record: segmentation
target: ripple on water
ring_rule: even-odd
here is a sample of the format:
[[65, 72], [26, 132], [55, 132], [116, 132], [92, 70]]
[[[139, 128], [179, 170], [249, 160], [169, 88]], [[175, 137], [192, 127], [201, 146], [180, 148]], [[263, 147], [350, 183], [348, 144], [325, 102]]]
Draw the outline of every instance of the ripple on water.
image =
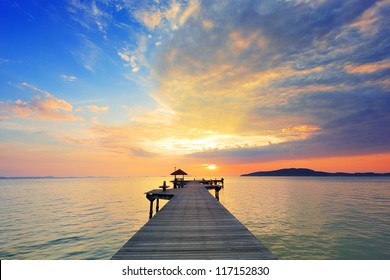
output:
[[[245, 225], [280, 259], [390, 259], [390, 179], [312, 178], [259, 178], [235, 177], [226, 179], [226, 186], [220, 194], [222, 204]], [[109, 259], [148, 219], [149, 204], [144, 195], [146, 191], [161, 184], [167, 178], [112, 178], [102, 179], [87, 178], [81, 179], [35, 180], [0, 180], [0, 258], [5, 259]]]

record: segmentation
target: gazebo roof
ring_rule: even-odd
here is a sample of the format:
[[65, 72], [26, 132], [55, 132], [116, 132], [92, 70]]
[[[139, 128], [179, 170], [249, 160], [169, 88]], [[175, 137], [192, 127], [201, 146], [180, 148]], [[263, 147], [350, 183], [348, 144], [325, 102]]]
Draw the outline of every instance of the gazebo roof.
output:
[[170, 174], [171, 175], [189, 175], [187, 173], [180, 169], [177, 170]]

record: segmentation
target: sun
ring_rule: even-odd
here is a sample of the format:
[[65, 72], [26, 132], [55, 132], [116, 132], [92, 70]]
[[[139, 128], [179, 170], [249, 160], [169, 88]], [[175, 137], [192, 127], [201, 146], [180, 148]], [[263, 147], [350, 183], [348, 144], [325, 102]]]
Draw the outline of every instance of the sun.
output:
[[217, 168], [216, 164], [208, 164], [207, 168], [211, 170], [213, 170]]

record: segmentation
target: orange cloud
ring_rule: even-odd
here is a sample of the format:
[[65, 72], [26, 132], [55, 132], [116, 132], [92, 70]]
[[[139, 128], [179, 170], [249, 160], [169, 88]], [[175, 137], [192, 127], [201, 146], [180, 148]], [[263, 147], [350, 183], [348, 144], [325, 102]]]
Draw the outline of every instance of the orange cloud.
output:
[[188, 4], [186, 9], [184, 10], [179, 19], [179, 23], [182, 25], [186, 22], [189, 17], [195, 15], [199, 12], [200, 8], [199, 3], [197, 0], [190, 0]]
[[261, 48], [265, 48], [267, 45], [267, 39], [262, 36], [261, 36], [260, 32], [253, 32], [248, 35], [244, 35], [240, 32], [238, 31], [234, 31], [230, 33], [229, 38], [231, 42], [230, 48], [232, 52], [236, 53], [240, 53], [246, 50], [249, 46], [254, 44], [257, 47]]
[[93, 112], [105, 112], [109, 111], [109, 107], [107, 106], [103, 106], [91, 105], [86, 107], [88, 108], [88, 109]]
[[92, 138], [88, 139], [89, 138], [75, 138], [68, 136], [61, 136], [63, 137], [59, 137], [59, 141], [60, 140], [64, 142], [73, 144], [88, 145], [96, 145], [96, 140]]
[[39, 92], [39, 95], [36, 95], [31, 101], [27, 102], [20, 100], [18, 100], [13, 103], [8, 103], [0, 102], [0, 110], [7, 113], [19, 118], [23, 118], [43, 120], [58, 121], [71, 121], [82, 120], [82, 118], [78, 116], [72, 115], [73, 106], [65, 100], [57, 98], [50, 93], [41, 90], [25, 83], [20, 86]]
[[80, 145], [107, 152], [125, 156], [131, 156], [144, 157], [154, 155], [153, 149], [151, 149], [144, 143], [149, 135], [142, 127], [128, 126], [112, 126], [99, 123], [95, 123], [89, 127], [89, 132], [87, 137], [80, 137], [67, 135], [58, 137], [59, 140], [66, 143]]
[[181, 5], [178, 3], [174, 1], [172, 1], [171, 5], [164, 13], [165, 18], [166, 18], [170, 21], [174, 21], [176, 20], [178, 16], [181, 11]]
[[66, 111], [72, 111], [73, 108], [72, 105], [64, 100], [56, 98], [52, 95], [50, 93], [46, 93], [43, 99], [39, 96], [36, 96], [31, 104], [40, 111], [43, 112], [47, 112]]
[[203, 20], [203, 21], [202, 23], [204, 28], [207, 29], [212, 29], [214, 25], [213, 21], [209, 20]]
[[310, 134], [315, 133], [321, 130], [320, 127], [313, 125], [301, 125], [299, 126], [291, 127], [283, 129], [282, 131], [283, 133], [292, 134]]
[[367, 36], [372, 36], [376, 34], [378, 30], [377, 26], [375, 25], [380, 24], [380, 18], [379, 14], [382, 8], [390, 4], [390, 0], [386, 0], [382, 1], [379, 1], [375, 3], [372, 7], [368, 9], [360, 16], [358, 20], [351, 25], [351, 27], [357, 28], [360, 32], [364, 33]]
[[158, 6], [150, 7], [150, 10], [148, 11], [144, 9], [136, 12], [135, 15], [136, 19], [139, 21], [149, 29], [152, 30], [168, 22], [168, 26], [173, 30], [177, 29], [179, 25], [183, 25], [187, 20], [191, 16], [197, 13], [199, 9], [199, 5], [197, 1], [191, 0], [183, 10], [180, 2], [172, 1], [170, 5], [164, 8]]
[[[222, 134], [247, 133], [246, 128], [253, 125], [247, 119], [253, 118], [252, 109], [263, 106], [279, 106], [288, 102], [293, 94], [284, 94], [284, 90], [276, 91], [272, 83], [289, 78], [324, 72], [322, 67], [301, 70], [292, 68], [288, 63], [277, 67], [264, 69], [252, 69], [251, 65], [246, 63], [238, 64], [231, 57], [231, 52], [222, 49], [216, 52], [217, 62], [208, 64], [195, 56], [190, 57], [181, 50], [172, 48], [163, 55], [161, 65], [175, 65], [175, 67], [167, 67], [159, 72], [157, 77], [160, 81], [159, 88], [151, 95], [162, 107], [167, 108], [175, 112], [175, 118], [182, 124], [202, 130], [213, 130], [218, 131]], [[237, 32], [230, 36], [238, 39], [245, 36]], [[246, 41], [239, 44], [242, 48], [246, 46]], [[259, 39], [255, 33], [254, 38], [248, 41]], [[323, 86], [322, 90], [331, 88]], [[258, 130], [252, 133], [258, 134]]]
[[390, 60], [387, 60], [383, 61], [375, 63], [370, 63], [359, 65], [347, 65], [345, 68], [345, 69], [348, 73], [359, 74], [363, 74], [372, 73], [390, 68]]
[[155, 27], [159, 25], [162, 19], [162, 15], [160, 11], [159, 10], [154, 12], [149, 12], [145, 10], [143, 10], [136, 13], [136, 15], [137, 19], [150, 29], [154, 29]]
[[[10, 143], [2, 143], [0, 150], [1, 159], [0, 164], [0, 170], [7, 173], [0, 174], [8, 176], [45, 176], [49, 175], [58, 176], [88, 176], [92, 175], [101, 176], [125, 176], [168, 175], [171, 167], [173, 168], [177, 162], [167, 157], [137, 157], [136, 162], [132, 154], [121, 154], [117, 153], [114, 155], [109, 151], [64, 144], [59, 145], [30, 143], [26, 142]], [[136, 150], [131, 152], [141, 154], [143, 151]]]

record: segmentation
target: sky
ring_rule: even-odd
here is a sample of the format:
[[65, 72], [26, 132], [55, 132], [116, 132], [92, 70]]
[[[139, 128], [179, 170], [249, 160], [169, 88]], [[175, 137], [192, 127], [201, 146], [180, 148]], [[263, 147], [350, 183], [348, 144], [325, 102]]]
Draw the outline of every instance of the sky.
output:
[[297, 167], [326, 171], [363, 172], [390, 172], [390, 16], [390, 1], [348, 0], [236, 0], [232, 1], [172, 0], [137, 1], [133, 0], [60, 0], [56, 1], [30, 0], [0, 0], [0, 176], [154, 176], [169, 175], [177, 166], [193, 176], [237, 175], [262, 170]]

